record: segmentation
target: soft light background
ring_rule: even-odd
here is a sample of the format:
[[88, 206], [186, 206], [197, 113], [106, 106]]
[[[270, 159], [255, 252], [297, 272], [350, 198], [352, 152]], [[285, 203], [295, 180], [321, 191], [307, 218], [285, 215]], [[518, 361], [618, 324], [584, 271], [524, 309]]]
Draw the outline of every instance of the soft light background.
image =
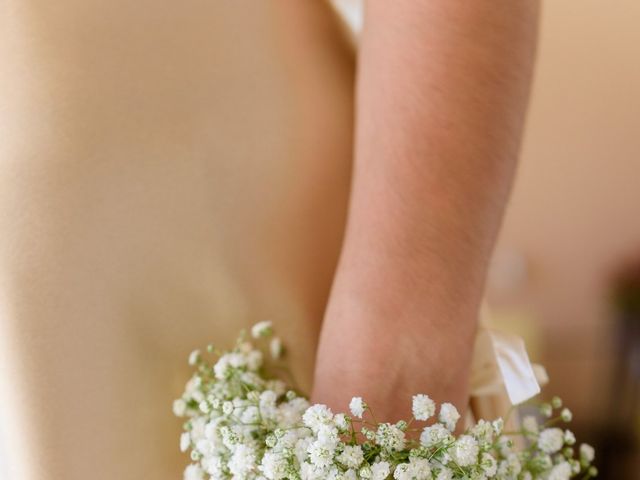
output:
[[576, 409], [599, 409], [597, 390], [602, 388], [600, 376], [605, 373], [610, 354], [608, 309], [605, 297], [608, 277], [625, 258], [640, 251], [640, 32], [640, 2], [611, 2], [604, 5], [600, 2], [560, 2], [547, 2], [539, 64], [520, 169], [496, 255], [517, 251], [524, 255], [530, 269], [528, 278], [511, 300], [517, 305], [525, 305], [535, 311], [547, 345], [541, 347], [554, 378], [554, 389], [561, 388], [569, 395], [577, 388], [580, 394], [574, 400]]
[[[633, 0], [606, 2], [591, 0], [579, 1], [558, 0], [544, 3], [539, 59], [520, 168], [495, 258], [490, 291], [490, 299], [497, 322], [523, 332], [529, 339], [532, 357], [546, 366], [551, 378], [547, 391], [559, 394], [574, 411], [578, 428], [597, 443], [612, 409], [610, 402], [618, 392], [612, 391], [611, 372], [618, 352], [614, 337], [615, 320], [609, 300], [612, 276], [630, 258], [640, 258], [640, 28], [640, 2]], [[621, 478], [640, 478], [640, 463], [635, 455]], [[637, 438], [640, 422], [636, 415], [626, 432]]]

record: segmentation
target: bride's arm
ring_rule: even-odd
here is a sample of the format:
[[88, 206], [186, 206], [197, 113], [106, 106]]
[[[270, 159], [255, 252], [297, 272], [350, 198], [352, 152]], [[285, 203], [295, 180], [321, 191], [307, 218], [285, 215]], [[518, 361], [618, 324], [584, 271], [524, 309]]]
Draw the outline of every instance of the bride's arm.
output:
[[531, 78], [537, 28], [538, 0], [368, 0], [359, 64], [354, 182], [346, 238], [323, 326], [317, 362], [313, 400], [344, 410], [353, 394], [364, 396], [378, 417], [394, 420], [408, 413], [411, 393], [426, 392], [438, 401], [450, 400], [462, 408], [466, 405], [469, 364], [487, 266], [510, 187], [518, 153]]

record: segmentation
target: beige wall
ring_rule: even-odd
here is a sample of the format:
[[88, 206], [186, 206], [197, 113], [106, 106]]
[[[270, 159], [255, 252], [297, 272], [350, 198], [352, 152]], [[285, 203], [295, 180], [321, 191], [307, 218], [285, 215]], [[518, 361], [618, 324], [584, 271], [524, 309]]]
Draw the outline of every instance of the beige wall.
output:
[[538, 66], [519, 174], [497, 252], [517, 250], [525, 256], [528, 266], [527, 281], [509, 296], [492, 294], [494, 306], [499, 310], [509, 305], [528, 309], [540, 323], [543, 341], [534, 356], [544, 361], [552, 377], [549, 391], [561, 393], [583, 415], [592, 414], [602, 406], [602, 393], [609, 385], [604, 377], [611, 356], [610, 323], [605, 300], [606, 277], [618, 263], [632, 252], [640, 253], [640, 2], [636, 0], [600, 1], [551, 0], [544, 5]]

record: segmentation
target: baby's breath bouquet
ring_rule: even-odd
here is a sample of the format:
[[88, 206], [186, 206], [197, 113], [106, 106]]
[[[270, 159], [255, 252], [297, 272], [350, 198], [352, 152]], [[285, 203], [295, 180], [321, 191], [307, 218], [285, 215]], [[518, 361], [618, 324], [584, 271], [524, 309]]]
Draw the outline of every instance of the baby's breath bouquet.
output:
[[502, 419], [491, 421], [481, 420], [462, 434], [455, 434], [460, 415], [452, 404], [446, 402], [438, 407], [427, 395], [417, 394], [413, 398], [411, 419], [393, 424], [376, 422], [369, 406], [359, 397], [353, 398], [349, 406], [350, 414], [333, 412], [325, 405], [313, 404], [269, 371], [263, 350], [269, 350], [272, 357], [280, 358], [282, 345], [269, 322], [259, 322], [251, 331], [255, 344], [242, 333], [232, 351], [217, 351], [210, 346], [204, 354], [198, 351], [192, 353], [188, 361], [196, 370], [182, 397], [174, 402], [174, 414], [186, 419], [180, 445], [182, 451], [190, 451], [192, 463], [185, 469], [185, 480], [387, 480], [441, 480], [464, 479], [545, 480], [588, 479], [596, 476], [593, 448], [583, 443], [575, 453], [575, 435], [557, 425], [571, 420], [571, 413], [558, 398], [540, 407], [541, 423], [533, 416], [524, 418], [520, 430], [506, 432]]

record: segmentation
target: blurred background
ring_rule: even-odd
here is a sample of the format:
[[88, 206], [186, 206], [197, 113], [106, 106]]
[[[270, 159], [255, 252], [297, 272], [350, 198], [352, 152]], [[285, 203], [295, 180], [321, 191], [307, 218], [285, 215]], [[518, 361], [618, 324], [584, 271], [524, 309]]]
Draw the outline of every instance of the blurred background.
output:
[[489, 298], [494, 322], [504, 329], [519, 332], [526, 340], [532, 360], [545, 365], [551, 380], [542, 395], [558, 394], [575, 413], [573, 426], [579, 437], [594, 444], [598, 453], [599, 479], [640, 479], [640, 456], [637, 443], [640, 432], [640, 47], [640, 1], [628, 0], [605, 3], [593, 0], [574, 2], [561, 0], [544, 3], [538, 63], [520, 167], [506, 219], [493, 262], [489, 285]]

